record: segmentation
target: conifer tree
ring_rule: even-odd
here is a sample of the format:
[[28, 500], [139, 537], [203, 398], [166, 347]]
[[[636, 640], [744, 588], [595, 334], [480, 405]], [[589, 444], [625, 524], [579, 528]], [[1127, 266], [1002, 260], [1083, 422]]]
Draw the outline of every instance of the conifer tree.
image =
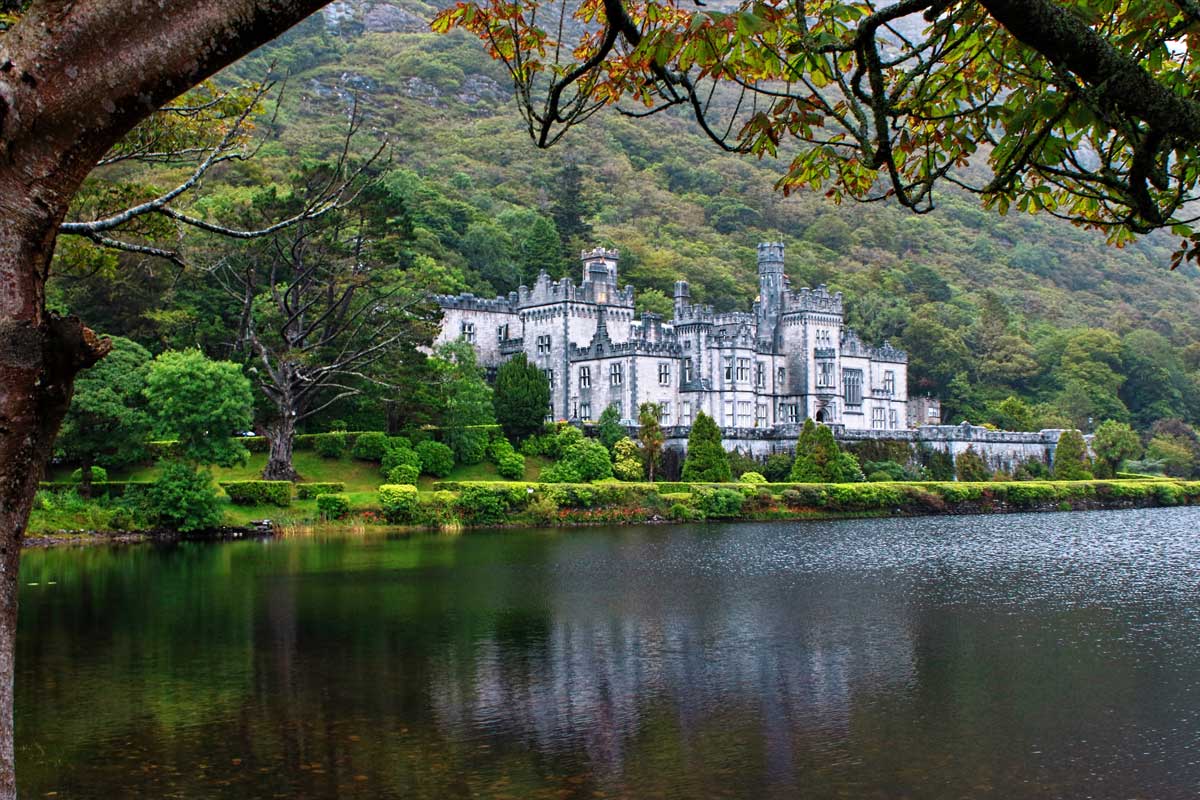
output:
[[1087, 449], [1082, 434], [1076, 430], [1070, 430], [1063, 433], [1060, 437], [1054, 454], [1053, 477], [1057, 480], [1087, 480], [1093, 477], [1090, 469], [1091, 465], [1087, 453]]
[[837, 482], [861, 480], [861, 471], [854, 456], [847, 454], [848, 458], [844, 458], [829, 427], [815, 424], [810, 417], [805, 422], [797, 441], [797, 452], [789, 480], [795, 482]]
[[682, 475], [683, 480], [689, 482], [727, 482], [731, 480], [731, 473], [728, 456], [721, 442], [721, 433], [714, 420], [703, 412], [699, 412], [692, 426], [688, 441], [688, 448]]
[[493, 392], [493, 403], [496, 420], [502, 427], [506, 437], [513, 442], [518, 442], [541, 430], [550, 399], [550, 389], [547, 377], [537, 366], [529, 362], [523, 352], [498, 367]]
[[[665, 439], [664, 433], [659, 422], [662, 408], [659, 404], [647, 402], [640, 405], [639, 410], [639, 431], [638, 435], [648, 475], [649, 482], [653, 482], [658, 464], [661, 459], [662, 449]], [[725, 464], [728, 468], [728, 458]]]

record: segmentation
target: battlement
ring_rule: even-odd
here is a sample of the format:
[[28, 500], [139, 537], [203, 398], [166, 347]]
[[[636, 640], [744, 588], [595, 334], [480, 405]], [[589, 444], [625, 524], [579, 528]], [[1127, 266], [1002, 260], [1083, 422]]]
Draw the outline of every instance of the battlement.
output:
[[546, 272], [542, 270], [532, 288], [524, 285], [517, 289], [513, 305], [517, 309], [522, 309], [567, 301], [608, 305], [632, 308], [634, 304], [634, 291], [632, 286], [627, 286], [621, 289], [602, 281], [598, 282], [589, 281], [576, 285], [569, 277], [556, 281], [550, 278]]
[[759, 273], [770, 272], [782, 272], [784, 267], [784, 242], [762, 242], [757, 245], [757, 261]]
[[435, 295], [434, 299], [442, 309], [451, 309], [501, 313], [516, 313], [516, 293], [510, 293], [507, 297], [499, 296], [491, 299], [478, 297], [472, 293], [464, 293], [459, 295]]
[[794, 313], [818, 312], [835, 314], [839, 315], [843, 314], [843, 296], [841, 292], [831, 294], [825, 285], [821, 284], [815, 290], [805, 287], [798, 290], [789, 290], [784, 293], [783, 300], [783, 313], [787, 314]]

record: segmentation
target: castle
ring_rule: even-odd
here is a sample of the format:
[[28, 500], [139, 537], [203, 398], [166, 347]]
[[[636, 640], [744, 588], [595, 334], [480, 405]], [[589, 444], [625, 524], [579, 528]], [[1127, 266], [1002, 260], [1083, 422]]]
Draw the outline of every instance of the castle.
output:
[[636, 424], [639, 404], [652, 401], [661, 407], [661, 422], [671, 438], [683, 436], [701, 410], [715, 419], [729, 442], [762, 443], [748, 450], [772, 450], [767, 441], [794, 442], [799, 426], [807, 417], [848, 431], [881, 432], [907, 429], [907, 354], [887, 344], [869, 347], [844, 325], [842, 294], [830, 294], [824, 286], [793, 290], [784, 271], [784, 244], [773, 242], [758, 245], [759, 296], [750, 312], [715, 312], [711, 306], [692, 304], [686, 280], [675, 283], [673, 317], [669, 322], [652, 313], [635, 314], [633, 287], [618, 288], [619, 251], [600, 248], [582, 252], [583, 280], [577, 286], [569, 277], [555, 282], [543, 271], [532, 288], [524, 286], [506, 296], [487, 299], [468, 294], [437, 296], [444, 317], [436, 344], [462, 337], [475, 346], [482, 366], [493, 368], [520, 351], [544, 371], [551, 385], [550, 417], [581, 423], [596, 419], [609, 406], [615, 406], [626, 424]]

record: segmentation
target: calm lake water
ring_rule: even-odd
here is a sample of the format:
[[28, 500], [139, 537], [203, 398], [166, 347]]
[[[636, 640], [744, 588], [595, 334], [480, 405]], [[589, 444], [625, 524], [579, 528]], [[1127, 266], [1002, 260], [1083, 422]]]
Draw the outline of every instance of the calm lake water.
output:
[[646, 527], [402, 537], [369, 536], [28, 552], [23, 559], [16, 712], [19, 782], [24, 797], [351, 798], [1196, 798], [1200, 782], [1200, 509], [809, 523]]

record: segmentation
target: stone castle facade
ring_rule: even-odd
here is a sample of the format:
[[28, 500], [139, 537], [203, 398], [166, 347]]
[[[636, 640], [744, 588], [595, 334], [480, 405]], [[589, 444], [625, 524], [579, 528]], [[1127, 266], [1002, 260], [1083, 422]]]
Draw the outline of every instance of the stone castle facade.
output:
[[[675, 283], [673, 319], [635, 312], [633, 288], [618, 286], [619, 251], [599, 248], [582, 253], [583, 281], [553, 280], [543, 272], [534, 285], [491, 300], [468, 294], [437, 297], [444, 314], [437, 344], [462, 337], [475, 346], [481, 364], [491, 369], [520, 351], [545, 372], [552, 388], [549, 416], [581, 423], [597, 419], [607, 406], [615, 406], [626, 424], [635, 424], [640, 403], [659, 403], [669, 439], [684, 436], [699, 411], [712, 416], [731, 442], [793, 442], [806, 417], [844, 430], [883, 433], [907, 429], [907, 354], [887, 344], [871, 347], [844, 325], [842, 294], [830, 294], [825, 287], [792, 289], [784, 270], [783, 243], [763, 243], [758, 246], [759, 296], [750, 312], [721, 312], [692, 302], [687, 281]], [[759, 452], [775, 447], [748, 447]]]

